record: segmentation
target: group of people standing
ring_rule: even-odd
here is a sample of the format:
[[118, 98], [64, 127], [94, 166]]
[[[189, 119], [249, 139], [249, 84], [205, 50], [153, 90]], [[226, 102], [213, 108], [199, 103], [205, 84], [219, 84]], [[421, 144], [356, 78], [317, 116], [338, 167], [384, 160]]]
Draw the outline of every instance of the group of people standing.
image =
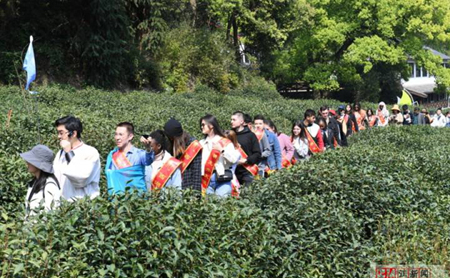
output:
[[[172, 187], [179, 190], [190, 189], [200, 192], [203, 196], [209, 194], [221, 196], [239, 196], [241, 185], [247, 185], [255, 179], [263, 178], [276, 171], [308, 159], [313, 155], [327, 150], [348, 146], [347, 138], [356, 132], [376, 126], [420, 124], [430, 124], [437, 123], [441, 126], [449, 125], [450, 112], [445, 117], [439, 109], [433, 118], [423, 111], [411, 113], [406, 106], [402, 113], [397, 105], [392, 106], [391, 115], [382, 101], [375, 114], [371, 109], [363, 110], [359, 104], [339, 106], [337, 111], [325, 106], [320, 107], [318, 113], [310, 109], [305, 111], [303, 119], [294, 122], [289, 136], [279, 132], [274, 122], [261, 115], [251, 116], [240, 111], [231, 114], [231, 129], [227, 130], [222, 129], [214, 115], [206, 115], [199, 120], [199, 126], [204, 138], [198, 140], [185, 131], [180, 122], [175, 119], [168, 120], [162, 129], [140, 137], [140, 141], [146, 149], [139, 149], [132, 144], [135, 134], [133, 123], [125, 122], [117, 124], [114, 137], [116, 146], [108, 155], [104, 169], [106, 177], [109, 195], [120, 194], [127, 190], [143, 192], [160, 192]], [[54, 121], [61, 149], [55, 156], [47, 146], [37, 145], [31, 150], [21, 154], [34, 178], [28, 185], [26, 204], [29, 214], [34, 214], [36, 209], [42, 205], [47, 210], [57, 207], [61, 198], [71, 202], [87, 197], [92, 199], [100, 195], [99, 183], [101, 172], [100, 155], [95, 148], [84, 143], [82, 139], [83, 126], [80, 120], [72, 116], [67, 116]]]

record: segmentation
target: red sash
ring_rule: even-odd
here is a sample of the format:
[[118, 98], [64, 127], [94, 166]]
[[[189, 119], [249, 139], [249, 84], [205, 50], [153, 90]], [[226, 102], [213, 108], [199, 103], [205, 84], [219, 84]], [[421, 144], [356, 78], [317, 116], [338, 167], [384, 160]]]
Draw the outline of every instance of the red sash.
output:
[[177, 159], [173, 157], [170, 158], [170, 159], [166, 161], [162, 167], [158, 172], [152, 182], [151, 189], [154, 190], [158, 190], [162, 189], [175, 171], [181, 166], [182, 162]]
[[360, 112], [355, 112], [355, 115], [359, 129], [360, 131], [365, 129], [364, 124], [363, 126], [363, 121], [365, 117], [365, 112], [364, 110], [360, 110]]
[[181, 157], [180, 160], [182, 163], [181, 168], [181, 172], [183, 173], [199, 152], [202, 148], [201, 144], [198, 142], [200, 141], [194, 140], [185, 151]]
[[255, 131], [254, 133], [256, 136], [258, 140], [258, 142], [260, 142], [264, 135], [264, 131]]
[[231, 196], [236, 197], [234, 198], [239, 198], [240, 192], [240, 185], [238, 180], [234, 177], [233, 178], [231, 185], [232, 183], [232, 189]]
[[115, 166], [119, 169], [128, 168], [126, 167], [131, 167], [132, 165], [131, 163], [123, 152], [119, 150], [118, 150], [112, 154], [112, 160]]
[[[213, 173], [215, 168], [215, 164], [216, 164], [220, 157], [220, 151], [213, 149], [210, 154], [205, 164], [204, 174], [202, 177], [201, 185], [202, 187], [202, 196], [206, 195], [206, 191], [208, 187]], [[222, 148], [224, 148], [229, 144], [232, 142], [226, 138], [221, 138], [218, 143], [220, 144]]]
[[[259, 170], [258, 166], [254, 164], [254, 165], [245, 164], [241, 165], [246, 169], [254, 176], [258, 175]], [[247, 159], [248, 157], [248, 156], [241, 147], [240, 149], [239, 147], [239, 151], [241, 155], [241, 156], [243, 159]]]
[[379, 109], [377, 113], [377, 114], [380, 121], [383, 126], [385, 124], [385, 120], [386, 120], [383, 114]]
[[294, 157], [292, 157], [291, 162], [292, 165], [295, 165], [297, 163], [297, 159]]
[[285, 168], [290, 168], [288, 167], [292, 166], [290, 161], [284, 156], [286, 155], [282, 155], [282, 167]]
[[[314, 140], [307, 128], [305, 127], [306, 134], [309, 146], [310, 151], [313, 153], [317, 153], [321, 152], [320, 149], [317, 144]], [[320, 132], [320, 131], [321, 130], [317, 131]]]
[[372, 116], [372, 119], [369, 123], [370, 127], [373, 127], [375, 125], [377, 118], [374, 116]]

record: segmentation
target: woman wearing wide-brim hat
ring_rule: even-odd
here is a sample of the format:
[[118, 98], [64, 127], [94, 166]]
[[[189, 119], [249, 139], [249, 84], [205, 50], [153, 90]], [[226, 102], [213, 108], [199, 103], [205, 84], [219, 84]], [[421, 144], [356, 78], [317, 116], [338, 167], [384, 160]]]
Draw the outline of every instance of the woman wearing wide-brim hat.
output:
[[27, 164], [29, 172], [34, 176], [33, 180], [29, 182], [28, 189], [25, 202], [28, 214], [31, 215], [36, 214], [41, 205], [44, 210], [47, 211], [59, 206], [60, 197], [61, 193], [59, 184], [55, 176], [52, 164], [54, 157], [53, 153], [46, 145], [37, 145], [30, 150], [30, 151], [20, 154]]
[[393, 115], [391, 115], [389, 119], [389, 123], [392, 125], [403, 125], [403, 116], [398, 105], [396, 103], [391, 109]]

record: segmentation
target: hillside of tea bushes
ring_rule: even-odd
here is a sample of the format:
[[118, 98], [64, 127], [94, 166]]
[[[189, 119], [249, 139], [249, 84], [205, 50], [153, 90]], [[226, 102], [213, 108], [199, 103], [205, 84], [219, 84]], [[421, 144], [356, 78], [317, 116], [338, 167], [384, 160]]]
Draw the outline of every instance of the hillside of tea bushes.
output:
[[[23, 203], [26, 183], [30, 177], [19, 154], [40, 141], [56, 151], [58, 147], [56, 133], [52, 125], [55, 119], [70, 113], [82, 118], [84, 126], [83, 139], [98, 149], [103, 159], [114, 145], [113, 136], [115, 123], [126, 120], [134, 122], [139, 135], [160, 128], [170, 116], [176, 116], [193, 135], [199, 136], [198, 119], [206, 113], [215, 114], [223, 127], [228, 127], [230, 115], [234, 110], [243, 110], [253, 115], [261, 113], [273, 119], [283, 131], [288, 132], [292, 121], [300, 117], [306, 108], [316, 109], [324, 103], [335, 107], [340, 104], [331, 100], [303, 101], [282, 99], [269, 88], [254, 87], [224, 95], [201, 88], [194, 93], [176, 94], [137, 92], [124, 93], [99, 91], [94, 89], [78, 90], [62, 87], [38, 88], [39, 131], [38, 135], [35, 99], [21, 94], [17, 87], [1, 87], [0, 114], [0, 277], [368, 277], [370, 263], [385, 264], [414, 264], [443, 265], [450, 269], [448, 248], [450, 239], [450, 179], [448, 164], [450, 160], [450, 129], [435, 129], [428, 127], [393, 127], [362, 132], [350, 139], [350, 147], [319, 155], [304, 163], [278, 173], [243, 190], [241, 199], [219, 199], [198, 200], [189, 192], [168, 195], [161, 198], [125, 195], [111, 201], [103, 197], [93, 201], [64, 204], [59, 211], [40, 216], [32, 224], [24, 223]], [[8, 109], [13, 109], [11, 121], [6, 128]]]

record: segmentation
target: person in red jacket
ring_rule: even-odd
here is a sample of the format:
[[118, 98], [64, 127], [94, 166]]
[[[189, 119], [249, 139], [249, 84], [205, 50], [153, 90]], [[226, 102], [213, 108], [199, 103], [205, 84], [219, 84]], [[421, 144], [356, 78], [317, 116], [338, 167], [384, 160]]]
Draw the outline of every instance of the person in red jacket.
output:
[[309, 148], [311, 154], [323, 152], [324, 150], [324, 144], [321, 131], [320, 130], [320, 126], [315, 123], [316, 119], [316, 115], [314, 110], [309, 109], [305, 112], [304, 116], [304, 120], [303, 123], [306, 128], [306, 136], [308, 140]]

